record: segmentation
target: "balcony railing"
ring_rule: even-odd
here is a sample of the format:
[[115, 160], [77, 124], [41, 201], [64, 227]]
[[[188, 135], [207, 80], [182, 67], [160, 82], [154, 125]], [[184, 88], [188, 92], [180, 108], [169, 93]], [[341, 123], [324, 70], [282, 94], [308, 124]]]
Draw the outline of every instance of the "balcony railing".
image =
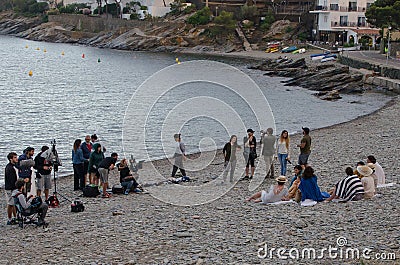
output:
[[369, 26], [368, 23], [364, 22], [333, 22], [332, 20], [331, 25], [331, 27], [367, 27]]
[[331, 7], [325, 6], [316, 6], [315, 10], [318, 11], [332, 11], [349, 12], [364, 12], [366, 11], [366, 7], [354, 7], [338, 6], [329, 6]]

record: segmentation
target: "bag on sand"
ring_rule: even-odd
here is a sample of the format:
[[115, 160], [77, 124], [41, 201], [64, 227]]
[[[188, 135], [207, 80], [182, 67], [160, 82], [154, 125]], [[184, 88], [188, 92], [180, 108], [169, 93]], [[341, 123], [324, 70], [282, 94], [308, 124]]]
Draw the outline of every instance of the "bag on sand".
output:
[[87, 184], [83, 190], [83, 196], [86, 197], [97, 197], [100, 193], [97, 185], [92, 184], [88, 184], [88, 186]]
[[125, 189], [124, 188], [123, 186], [119, 184], [114, 184], [116, 185], [113, 185], [112, 189], [112, 193], [115, 194], [123, 194]]
[[83, 202], [81, 200], [77, 199], [75, 199], [73, 203], [71, 205], [71, 212], [83, 212], [85, 208]]

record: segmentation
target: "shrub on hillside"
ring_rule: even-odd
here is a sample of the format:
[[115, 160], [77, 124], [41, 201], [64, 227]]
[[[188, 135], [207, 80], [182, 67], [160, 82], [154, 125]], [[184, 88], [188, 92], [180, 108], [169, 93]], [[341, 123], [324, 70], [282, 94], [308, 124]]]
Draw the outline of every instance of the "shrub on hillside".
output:
[[189, 17], [187, 21], [189, 24], [196, 25], [204, 25], [209, 23], [210, 22], [211, 12], [209, 8], [210, 7], [204, 7], [204, 8], [198, 11], [193, 15]]

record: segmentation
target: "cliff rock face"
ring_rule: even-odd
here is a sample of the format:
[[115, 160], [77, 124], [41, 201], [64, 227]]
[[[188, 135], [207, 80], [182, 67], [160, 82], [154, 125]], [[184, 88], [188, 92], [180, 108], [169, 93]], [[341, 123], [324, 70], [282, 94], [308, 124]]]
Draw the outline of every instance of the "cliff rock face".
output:
[[41, 24], [41, 20], [37, 18], [28, 18], [14, 17], [13, 13], [9, 12], [2, 12], [4, 13], [0, 13], [0, 34], [15, 34], [29, 29], [37, 26]]
[[192, 49], [198, 52], [214, 50], [229, 51], [238, 51], [243, 50], [243, 43], [238, 37], [234, 40], [227, 40], [226, 43], [220, 44], [216, 43], [214, 39], [207, 34], [208, 26], [196, 27], [184, 23], [181, 18], [175, 21], [155, 22], [154, 23], [141, 21], [129, 23], [121, 20], [102, 20], [102, 18], [92, 18], [98, 24], [110, 22], [111, 26], [108, 29], [97, 32], [93, 29], [81, 29], [83, 21], [87, 21], [88, 17], [69, 16], [65, 22], [59, 17], [51, 22], [41, 23], [40, 19], [24, 18], [13, 18], [11, 14], [0, 16], [0, 34], [10, 34], [27, 39], [40, 41], [70, 43], [76, 43], [98, 47], [105, 48], [128, 50], [157, 51], [178, 51], [181, 49]]

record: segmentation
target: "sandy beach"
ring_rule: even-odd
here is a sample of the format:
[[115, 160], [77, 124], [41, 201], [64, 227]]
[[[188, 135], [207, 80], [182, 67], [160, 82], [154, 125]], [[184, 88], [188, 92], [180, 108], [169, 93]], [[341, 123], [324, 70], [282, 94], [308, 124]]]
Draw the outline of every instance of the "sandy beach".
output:
[[[312, 207], [301, 207], [295, 203], [282, 205], [259, 205], [243, 202], [251, 193], [248, 188], [248, 182], [238, 182], [232, 189], [219, 199], [203, 205], [188, 207], [173, 206], [154, 198], [149, 194], [115, 195], [112, 199], [92, 198], [82, 198], [86, 208], [83, 213], [70, 213], [70, 203], [62, 202], [61, 207], [48, 210], [47, 220], [50, 224], [48, 230], [29, 226], [22, 230], [17, 226], [6, 226], [5, 212], [0, 227], [1, 232], [0, 241], [3, 253], [0, 264], [316, 264], [314, 259], [281, 259], [275, 254], [263, 258], [264, 249], [278, 248], [295, 249], [314, 248], [318, 251], [323, 248], [337, 247], [337, 238], [342, 237], [347, 240], [347, 245], [341, 248], [357, 248], [360, 252], [360, 259], [331, 257], [326, 253], [317, 261], [321, 264], [382, 264], [383, 260], [377, 260], [375, 255], [395, 253], [397, 260], [387, 261], [383, 264], [398, 264], [400, 232], [398, 220], [400, 212], [398, 205], [399, 186], [380, 189], [381, 197], [362, 201], [343, 204], [333, 203], [320, 203]], [[390, 104], [375, 113], [346, 123], [311, 131], [313, 149], [310, 160], [319, 178], [319, 184], [322, 190], [328, 190], [342, 177], [346, 166], [354, 166], [357, 161], [366, 159], [367, 155], [373, 154], [385, 170], [387, 181], [399, 183], [399, 154], [400, 128], [398, 120], [400, 101], [396, 97]], [[189, 173], [194, 182], [183, 185], [195, 185], [212, 181], [213, 173], [218, 174], [222, 171], [222, 157], [219, 151], [214, 162], [204, 170]], [[72, 190], [72, 177], [58, 180], [59, 192], [72, 199], [81, 194]], [[170, 175], [171, 165], [165, 160], [155, 162], [156, 168], [166, 176]], [[174, 183], [148, 187], [150, 194], [161, 188], [166, 190], [174, 188]], [[299, 142], [299, 134], [292, 137], [292, 156], [294, 161], [298, 154], [295, 144]], [[146, 164], [140, 175], [140, 181], [145, 183], [150, 164]], [[274, 182], [269, 178], [258, 189], [266, 189]], [[362, 258], [362, 251], [367, 248], [371, 259]], [[115, 173], [109, 183], [114, 184], [119, 181]]]

